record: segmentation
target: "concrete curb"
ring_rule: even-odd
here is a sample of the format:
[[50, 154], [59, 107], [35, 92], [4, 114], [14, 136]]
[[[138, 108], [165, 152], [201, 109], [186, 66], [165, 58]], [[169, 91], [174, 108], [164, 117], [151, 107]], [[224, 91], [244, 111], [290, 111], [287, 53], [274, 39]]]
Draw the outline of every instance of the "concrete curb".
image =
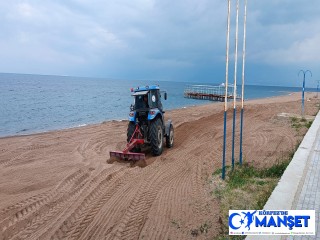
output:
[[[300, 187], [304, 185], [303, 184], [305, 178], [305, 174], [308, 169], [307, 169], [310, 156], [314, 147], [315, 141], [318, 134], [320, 130], [320, 111], [319, 111], [313, 123], [309, 129], [299, 147], [295, 153], [292, 160], [288, 166], [264, 207], [264, 210], [289, 210], [294, 209], [296, 201], [297, 196], [301, 191]], [[275, 240], [277, 239], [281, 240], [282, 236], [249, 236], [245, 239], [249, 240], [262, 239], [271, 239]]]
[[311, 151], [314, 147], [315, 140], [319, 130], [320, 124], [320, 113], [319, 111], [312, 125], [306, 134], [304, 138], [299, 147], [295, 153], [292, 160], [289, 165], [285, 171], [278, 184], [272, 193], [264, 207], [264, 209], [273, 210], [273, 209], [277, 210], [284, 209], [288, 210], [292, 209], [297, 191], [299, 190], [299, 183], [301, 182], [306, 167], [310, 156]]

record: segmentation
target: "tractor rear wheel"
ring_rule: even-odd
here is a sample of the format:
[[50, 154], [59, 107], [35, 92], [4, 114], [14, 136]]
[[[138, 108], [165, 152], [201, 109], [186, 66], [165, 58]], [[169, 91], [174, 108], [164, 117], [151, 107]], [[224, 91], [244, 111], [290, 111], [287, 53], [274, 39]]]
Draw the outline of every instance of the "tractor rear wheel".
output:
[[151, 148], [153, 155], [157, 156], [161, 155], [161, 154], [163, 150], [163, 126], [162, 122], [159, 118], [151, 122], [150, 127], [149, 138], [150, 136], [150, 142]]

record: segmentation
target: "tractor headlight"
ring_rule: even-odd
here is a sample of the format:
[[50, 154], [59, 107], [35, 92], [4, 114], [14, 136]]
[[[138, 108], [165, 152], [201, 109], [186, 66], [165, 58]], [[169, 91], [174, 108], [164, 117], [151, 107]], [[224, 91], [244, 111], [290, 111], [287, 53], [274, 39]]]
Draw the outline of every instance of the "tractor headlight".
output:
[[129, 115], [130, 117], [134, 117], [134, 112], [130, 112]]

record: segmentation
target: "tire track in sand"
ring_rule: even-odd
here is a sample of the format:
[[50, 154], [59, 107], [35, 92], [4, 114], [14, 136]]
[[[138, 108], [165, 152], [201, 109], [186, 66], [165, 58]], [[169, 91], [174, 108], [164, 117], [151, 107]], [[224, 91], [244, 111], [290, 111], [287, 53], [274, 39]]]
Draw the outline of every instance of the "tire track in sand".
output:
[[[143, 218], [145, 217], [158, 191], [166, 181], [170, 181], [170, 173], [164, 174], [154, 174], [155, 169], [149, 168], [130, 168], [129, 171], [133, 171], [131, 175], [124, 182], [119, 188], [104, 205], [102, 210], [97, 214], [92, 222], [81, 236], [79, 236], [79, 239], [114, 239], [116, 235], [125, 232], [124, 235], [131, 231], [132, 236], [132, 230], [131, 219], [133, 222], [136, 217]], [[151, 165], [156, 168], [162, 166], [163, 164], [159, 162]], [[166, 166], [165, 171], [169, 171], [172, 166]], [[133, 235], [139, 235], [139, 231], [134, 231]], [[139, 229], [143, 224], [138, 224]], [[175, 178], [174, 174], [171, 178]], [[157, 169], [162, 172], [162, 169]], [[134, 218], [129, 217], [134, 215]]]
[[[123, 215], [123, 211], [128, 207], [129, 207], [132, 196], [136, 193], [136, 188], [140, 181], [141, 175], [145, 175], [145, 170], [137, 167], [135, 168], [129, 168], [128, 171], [124, 177], [118, 180], [120, 185], [117, 190], [112, 193], [107, 202], [101, 207], [100, 211], [96, 214], [87, 227], [87, 229], [82, 229], [81, 237], [78, 233], [77, 235], [78, 239], [99, 239], [103, 238], [113, 231], [118, 222], [120, 222]], [[111, 194], [105, 193], [109, 196]]]
[[58, 215], [62, 212], [67, 209], [71, 207], [73, 203], [77, 198], [80, 194], [83, 188], [87, 181], [88, 176], [85, 176], [76, 186], [72, 191], [65, 194], [55, 201], [51, 203], [47, 209], [41, 213], [37, 213], [33, 218], [28, 219], [27, 224], [19, 228], [19, 232], [12, 239], [27, 239], [41, 227], [44, 225], [51, 224]]
[[[146, 219], [146, 217], [159, 191], [172, 181], [177, 183], [184, 177], [186, 173], [190, 173], [196, 165], [196, 172], [192, 174], [194, 178], [193, 195], [197, 194], [200, 185], [199, 182], [199, 161], [193, 160], [189, 161], [190, 155], [190, 151], [184, 151], [184, 154], [178, 154], [178, 156], [171, 152], [171, 154], [163, 154], [163, 158], [169, 157], [178, 160], [168, 163], [163, 163], [157, 173], [147, 179], [145, 176], [145, 181], [139, 187], [138, 191], [132, 201], [117, 229], [115, 235], [115, 239], [134, 239], [138, 237]], [[197, 133], [197, 129], [192, 129], [192, 131], [189, 130], [186, 135], [193, 135]], [[179, 126], [181, 132], [186, 133], [184, 129], [189, 127], [181, 125], [183, 126]], [[194, 141], [198, 141], [196, 136], [188, 145], [192, 146]], [[195, 207], [199, 210], [199, 205]], [[202, 119], [198, 121], [205, 121]], [[186, 139], [185, 137], [180, 139]]]
[[7, 223], [7, 216], [18, 215], [15, 217], [20, 218], [22, 218], [28, 213], [32, 211], [37, 209], [43, 205], [49, 202], [53, 198], [60, 192], [70, 188], [70, 185], [73, 185], [76, 180], [86, 173], [87, 172], [81, 169], [71, 174], [59, 183], [58, 185], [51, 189], [45, 192], [38, 195], [33, 196], [15, 204], [7, 207], [1, 210], [0, 213], [0, 218], [3, 219], [0, 223], [0, 229], [4, 226], [6, 221]]
[[[88, 182], [81, 192], [83, 193], [78, 196], [73, 202], [72, 206], [61, 211], [60, 215], [55, 217], [55, 221], [51, 221], [50, 226], [43, 227], [36, 232], [30, 235], [30, 239], [50, 239], [50, 237], [54, 235], [55, 231], [59, 233], [58, 237], [61, 238], [64, 236], [62, 233], [67, 232], [67, 228], [70, 224], [69, 220], [73, 221], [72, 222], [77, 220], [83, 211], [90, 203], [88, 199], [92, 198], [91, 190], [98, 188], [101, 184], [106, 178], [106, 176], [110, 175], [115, 174], [121, 170], [115, 166], [105, 169], [101, 171]], [[83, 205], [79, 204], [86, 196], [90, 195], [84, 203]], [[61, 228], [63, 231], [58, 230]]]
[[62, 239], [66, 238], [71, 239], [78, 239], [79, 237], [91, 222], [101, 208], [108, 200], [112, 195], [121, 185], [121, 181], [128, 172], [129, 169], [126, 167], [118, 167], [118, 165], [116, 170], [112, 172], [105, 172], [103, 178], [92, 190], [88, 190], [84, 192], [89, 192], [82, 198], [80, 203], [69, 217], [64, 220], [63, 222], [55, 232], [51, 238], [52, 239]]
[[[34, 231], [42, 224], [53, 216], [59, 211], [60, 211], [64, 204], [69, 202], [67, 201], [73, 197], [75, 197], [86, 181], [90, 174], [89, 170], [79, 170], [70, 176], [65, 180], [62, 183], [58, 188], [54, 195], [48, 197], [37, 201], [24, 207], [14, 215], [8, 218], [3, 221], [1, 226], [2, 232], [1, 237], [2, 235], [5, 239], [9, 239], [21, 234], [22, 238], [26, 238], [30, 232]], [[28, 234], [24, 234], [26, 231]]]
[[[34, 144], [30, 146], [17, 149], [17, 151], [22, 152], [8, 159], [1, 160], [0, 162], [0, 166], [10, 166], [14, 164], [19, 164], [17, 163], [13, 163], [17, 160], [24, 159], [24, 155], [25, 156], [31, 152], [48, 148], [55, 147], [60, 145], [60, 143], [55, 143], [57, 144], [40, 145], [42, 144]], [[8, 151], [7, 151], [5, 152], [10, 152]]]
[[[139, 237], [145, 239], [169, 239], [170, 233], [175, 229], [172, 229], [172, 222], [177, 223], [180, 218], [180, 214], [184, 215], [186, 218], [185, 214], [189, 205], [188, 199], [191, 194], [191, 191], [188, 185], [190, 184], [190, 169], [186, 169], [179, 179], [172, 179], [166, 186], [162, 188], [154, 202], [146, 218], [149, 220], [145, 224], [141, 230]], [[182, 231], [177, 232], [176, 239], [182, 239]], [[184, 201], [180, 202], [182, 197]], [[156, 219], [152, 216], [157, 216]]]

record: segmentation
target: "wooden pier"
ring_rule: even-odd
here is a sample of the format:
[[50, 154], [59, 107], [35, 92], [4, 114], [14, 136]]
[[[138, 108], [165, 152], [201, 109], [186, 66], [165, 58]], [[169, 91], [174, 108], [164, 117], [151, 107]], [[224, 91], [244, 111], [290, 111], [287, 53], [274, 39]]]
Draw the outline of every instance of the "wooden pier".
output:
[[[218, 86], [204, 85], [187, 85], [184, 91], [184, 96], [185, 98], [189, 98], [205, 100], [220, 101], [224, 101], [225, 97], [225, 88], [224, 84], [222, 84]], [[233, 84], [228, 86], [228, 91], [227, 98], [229, 99], [233, 99], [234, 97], [234, 88]], [[239, 98], [239, 96], [236, 97]]]

